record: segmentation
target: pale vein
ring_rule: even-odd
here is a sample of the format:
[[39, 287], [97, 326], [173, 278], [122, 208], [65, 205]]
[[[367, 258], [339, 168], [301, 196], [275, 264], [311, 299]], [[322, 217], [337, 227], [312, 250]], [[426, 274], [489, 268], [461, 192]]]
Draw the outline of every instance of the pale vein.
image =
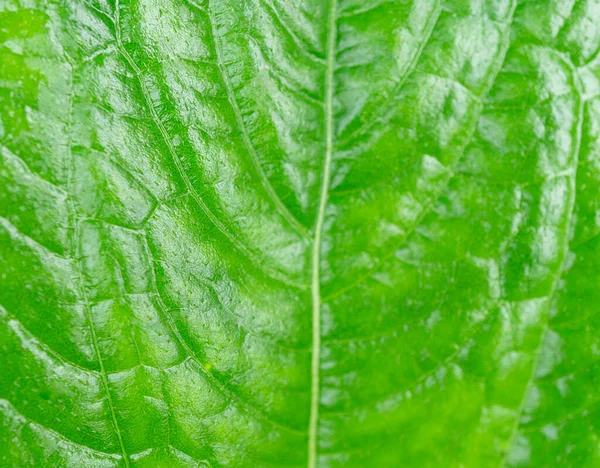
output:
[[324, 108], [325, 116], [325, 132], [326, 142], [325, 157], [317, 217], [316, 219], [314, 239], [312, 250], [312, 281], [311, 285], [312, 301], [312, 349], [311, 372], [311, 392], [310, 415], [308, 434], [308, 468], [316, 467], [320, 391], [320, 357], [321, 335], [320, 327], [321, 315], [320, 270], [320, 258], [321, 238], [328, 195], [333, 147], [333, 97], [335, 56], [337, 0], [331, 0], [330, 4], [328, 22]]

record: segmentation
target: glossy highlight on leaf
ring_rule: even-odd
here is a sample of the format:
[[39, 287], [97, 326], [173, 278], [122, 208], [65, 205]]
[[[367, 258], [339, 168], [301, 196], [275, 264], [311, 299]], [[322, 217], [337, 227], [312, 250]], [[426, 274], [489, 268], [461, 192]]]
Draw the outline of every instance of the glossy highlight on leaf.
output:
[[0, 467], [308, 467], [600, 467], [600, 0], [0, 0], [0, 395]]

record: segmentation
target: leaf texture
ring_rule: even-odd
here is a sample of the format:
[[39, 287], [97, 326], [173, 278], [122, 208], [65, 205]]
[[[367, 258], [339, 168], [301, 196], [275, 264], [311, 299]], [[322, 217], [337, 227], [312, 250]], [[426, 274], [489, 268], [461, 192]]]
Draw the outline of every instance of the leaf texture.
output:
[[0, 351], [0, 465], [10, 467], [319, 467], [600, 466], [600, 291], [600, 0], [0, 0]]

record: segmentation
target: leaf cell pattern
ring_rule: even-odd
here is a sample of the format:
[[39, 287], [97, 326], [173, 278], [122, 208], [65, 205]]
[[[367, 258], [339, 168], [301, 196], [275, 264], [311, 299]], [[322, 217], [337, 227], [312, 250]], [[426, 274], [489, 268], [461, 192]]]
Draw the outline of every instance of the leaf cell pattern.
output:
[[600, 301], [600, 0], [561, 0], [0, 0], [0, 351], [0, 466], [137, 467], [600, 466], [600, 323], [597, 319]]

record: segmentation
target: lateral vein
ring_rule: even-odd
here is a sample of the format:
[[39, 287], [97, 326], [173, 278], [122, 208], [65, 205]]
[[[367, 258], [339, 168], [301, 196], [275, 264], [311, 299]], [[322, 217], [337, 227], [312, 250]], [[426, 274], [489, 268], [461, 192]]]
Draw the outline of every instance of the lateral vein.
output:
[[[74, 264], [77, 275], [76, 287], [83, 303], [86, 319], [88, 323], [92, 341], [92, 345], [99, 365], [101, 382], [104, 390], [109, 411], [114, 430], [121, 453], [125, 468], [130, 468], [130, 457], [126, 449], [118, 421], [109, 383], [108, 374], [104, 365], [98, 342], [97, 334], [92, 315], [89, 300], [85, 286], [82, 279], [83, 274], [79, 258], [77, 252], [76, 239], [79, 239], [81, 235], [81, 223], [76, 221], [76, 207], [72, 198], [73, 194], [73, 183], [72, 164], [73, 158], [71, 137], [69, 136], [68, 146], [63, 161], [65, 181], [70, 232], [68, 240], [69, 246], [69, 252], [71, 257], [75, 259]], [[71, 126], [73, 101], [73, 94], [71, 94], [67, 111], [69, 130]], [[73, 75], [71, 75], [71, 88], [73, 85]], [[74, 69], [71, 63], [71, 71]]]
[[255, 267], [265, 275], [284, 284], [300, 289], [307, 289], [308, 285], [303, 284], [289, 278], [282, 272], [270, 266], [263, 266], [260, 258], [248, 247], [233, 234], [229, 230], [217, 217], [202, 198], [191, 182], [179, 158], [169, 135], [154, 106], [144, 79], [142, 71], [125, 48], [122, 41], [118, 14], [116, 20], [116, 48], [134, 73], [138, 82], [146, 105], [157, 128], [160, 132], [171, 156], [176, 169], [182, 179], [194, 201], [215, 227], [221, 233], [244, 255], [251, 260]]
[[267, 195], [282, 216], [299, 235], [305, 238], [309, 237], [307, 230], [289, 210], [278, 195], [260, 163], [259, 158], [243, 119], [234, 88], [228, 73], [223, 55], [221, 41], [217, 34], [217, 27], [214, 15], [211, 10], [209, 1], [206, 13], [210, 23], [212, 40], [214, 44], [217, 63], [235, 118], [237, 124], [240, 130], [241, 136], [257, 175]]

